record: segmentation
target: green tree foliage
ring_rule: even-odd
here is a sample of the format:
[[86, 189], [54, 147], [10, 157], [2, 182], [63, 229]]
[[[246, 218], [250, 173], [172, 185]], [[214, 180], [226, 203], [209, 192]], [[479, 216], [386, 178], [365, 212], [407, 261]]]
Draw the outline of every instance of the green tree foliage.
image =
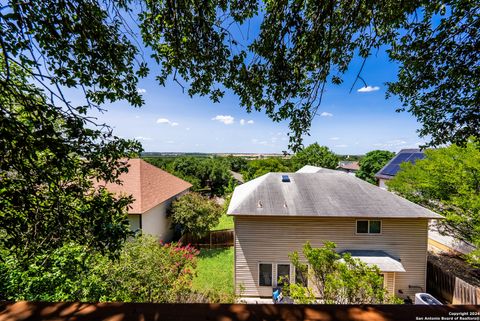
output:
[[175, 200], [172, 204], [169, 215], [173, 224], [182, 234], [189, 233], [200, 237], [205, 235], [209, 230], [218, 224], [223, 211], [222, 207], [213, 201], [206, 198], [196, 193], [188, 193]]
[[[382, 2], [320, 1], [313, 0], [293, 1], [178, 1], [174, 2], [145, 0], [133, 10], [135, 2], [131, 0], [113, 1], [38, 1], [34, 3], [11, 0], [1, 8], [2, 29], [0, 33], [2, 51], [10, 66], [18, 64], [36, 71], [31, 74], [40, 81], [48, 80], [66, 87], [83, 87], [90, 102], [99, 103], [110, 100], [125, 99], [135, 106], [143, 103], [136, 89], [137, 78], [145, 76], [148, 70], [138, 54], [136, 44], [140, 42], [126, 21], [138, 20], [143, 42], [159, 67], [155, 72], [160, 85], [165, 85], [168, 78], [172, 78], [192, 95], [205, 95], [217, 102], [227, 89], [233, 91], [247, 111], [263, 111], [274, 121], [289, 120], [291, 147], [296, 150], [301, 147], [302, 135], [308, 131], [321, 103], [327, 85], [342, 83], [353, 59], [360, 58], [363, 62], [352, 85], [352, 90], [358, 80], [369, 79], [362, 71], [365, 61], [380, 48], [387, 48], [388, 57], [399, 64], [397, 81], [388, 84], [387, 95], [397, 95], [403, 105], [399, 110], [409, 110], [422, 124], [420, 135], [432, 138], [430, 144], [439, 144], [451, 141], [464, 143], [470, 134], [477, 136], [480, 131], [477, 110], [479, 100], [477, 89], [479, 85], [478, 67], [480, 56], [477, 49], [479, 10], [477, 0], [412, 2], [386, 1]], [[260, 28], [249, 28], [252, 23]]]
[[246, 170], [243, 171], [242, 174], [245, 181], [248, 181], [268, 173], [271, 172], [288, 172], [292, 170], [288, 165], [287, 161], [277, 157], [272, 157], [270, 158], [254, 160], [248, 162]]
[[242, 157], [230, 155], [224, 158], [230, 164], [230, 168], [232, 171], [240, 173], [241, 172], [246, 169], [248, 163], [246, 159]]
[[293, 156], [291, 160], [296, 171], [306, 165], [317, 166], [325, 168], [336, 169], [338, 165], [339, 158], [325, 146], [321, 146], [317, 143], [314, 143], [303, 149], [299, 151]]
[[375, 176], [376, 173], [385, 166], [387, 162], [391, 160], [395, 155], [395, 153], [389, 151], [381, 150], [375, 150], [367, 153], [359, 162], [360, 168], [358, 172], [357, 170], [356, 176], [372, 184], [376, 185], [377, 183]]
[[[471, 139], [464, 148], [453, 144], [448, 147], [436, 149], [429, 149], [425, 151], [426, 159], [416, 161], [415, 165], [408, 163], [402, 163], [400, 172], [391, 180], [387, 184], [389, 189], [416, 203], [431, 209], [445, 217], [444, 228], [461, 239], [480, 247], [480, 144], [477, 140]], [[480, 264], [480, 255], [478, 251], [471, 254], [470, 259], [477, 264]]]
[[[285, 287], [285, 292], [297, 303], [351, 304], [378, 304], [399, 302], [399, 300], [389, 296], [383, 285], [384, 281], [377, 266], [369, 266], [357, 259], [352, 258], [348, 253], [343, 254], [339, 254], [335, 251], [336, 245], [332, 242], [325, 242], [322, 248], [314, 248], [307, 242], [304, 246], [303, 250], [304, 262], [300, 257], [299, 252], [294, 252], [289, 255], [297, 273], [301, 273], [302, 277], [309, 282], [308, 287], [300, 283], [288, 283]], [[319, 298], [316, 298], [315, 293], [318, 293]]]
[[229, 168], [230, 165], [226, 159], [217, 157], [211, 158], [183, 156], [169, 159], [147, 158], [145, 160], [156, 166], [161, 168], [193, 184], [192, 191], [203, 191], [208, 190], [211, 196], [223, 196], [228, 189], [231, 188], [234, 180]]
[[92, 252], [86, 246], [82, 246], [71, 243], [56, 249], [49, 254], [36, 256], [31, 265], [25, 266], [12, 255], [4, 252], [0, 264], [0, 299], [5, 300], [21, 300], [58, 302], [63, 301], [104, 302], [184, 302], [199, 299], [201, 295], [191, 292], [191, 283], [194, 276], [198, 251], [188, 246], [183, 246], [176, 244], [161, 244], [152, 237], [146, 236], [140, 236], [125, 243], [117, 259], [112, 259], [97, 252]]
[[138, 143], [117, 138], [110, 133], [97, 128], [87, 127], [81, 118], [49, 103], [43, 92], [28, 82], [28, 72], [20, 69], [16, 66], [10, 66], [6, 75], [5, 61], [1, 59], [0, 88], [5, 95], [0, 95], [0, 141], [1, 151], [0, 174], [0, 235], [0, 247], [8, 249], [17, 255], [17, 260], [23, 260], [27, 266], [34, 256], [59, 248], [64, 244], [72, 242], [87, 246], [91, 249], [114, 254], [129, 235], [129, 230], [126, 212], [127, 205], [132, 201], [130, 197], [114, 197], [101, 187], [93, 188], [93, 182], [116, 182], [120, 173], [127, 171], [126, 162], [118, 159], [135, 155], [142, 149]]
[[[293, 149], [301, 147], [301, 136], [308, 130], [321, 102], [327, 84], [340, 85], [354, 58], [364, 60], [351, 87], [359, 80], [369, 79], [362, 73], [365, 60], [381, 48], [386, 48], [390, 58], [399, 64], [398, 81], [388, 84], [388, 94], [398, 95], [404, 108], [415, 116], [423, 126], [419, 132], [421, 136], [431, 136], [433, 145], [456, 140], [464, 143], [469, 135], [476, 135], [480, 132], [478, 112], [479, 97], [476, 90], [479, 86], [478, 67], [480, 59], [477, 48], [480, 9], [476, 0], [412, 2], [386, 1], [378, 2], [326, 1], [309, 0], [299, 1], [233, 1], [179, 1], [172, 7], [169, 2], [147, 1], [146, 10], [140, 14], [142, 32], [146, 45], [152, 48], [154, 57], [162, 66], [158, 72], [161, 85], [170, 75], [189, 80], [188, 94], [208, 95], [216, 102], [223, 94], [224, 87], [232, 90], [240, 99], [240, 103], [248, 110], [262, 110], [275, 121], [290, 119], [291, 141]], [[260, 20], [259, 33], [253, 33], [248, 26]]]

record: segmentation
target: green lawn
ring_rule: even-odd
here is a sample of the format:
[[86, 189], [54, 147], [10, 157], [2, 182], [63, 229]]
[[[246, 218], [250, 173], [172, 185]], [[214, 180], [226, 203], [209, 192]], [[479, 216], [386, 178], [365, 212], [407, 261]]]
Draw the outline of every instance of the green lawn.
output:
[[219, 224], [210, 230], [218, 230], [229, 229], [233, 229], [234, 225], [232, 216], [228, 216], [224, 214], [220, 217]]
[[193, 281], [193, 289], [205, 293], [210, 293], [217, 297], [221, 302], [226, 303], [233, 302], [234, 293], [233, 278], [234, 259], [233, 252], [233, 247], [222, 249], [202, 249], [198, 257], [197, 270], [197, 274]]

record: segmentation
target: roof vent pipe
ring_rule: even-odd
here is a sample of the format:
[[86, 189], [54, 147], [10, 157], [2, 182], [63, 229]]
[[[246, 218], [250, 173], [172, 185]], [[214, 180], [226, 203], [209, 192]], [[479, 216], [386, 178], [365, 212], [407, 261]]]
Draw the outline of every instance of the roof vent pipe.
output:
[[260, 199], [257, 203], [257, 208], [263, 208], [263, 205]]

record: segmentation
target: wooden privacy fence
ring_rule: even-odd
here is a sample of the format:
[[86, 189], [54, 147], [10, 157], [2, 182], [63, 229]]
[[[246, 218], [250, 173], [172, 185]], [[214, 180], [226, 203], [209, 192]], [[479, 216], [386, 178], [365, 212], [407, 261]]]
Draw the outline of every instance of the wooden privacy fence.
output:
[[208, 249], [217, 248], [221, 248], [233, 246], [234, 240], [234, 232], [231, 228], [226, 230], [211, 231], [203, 237], [199, 237], [189, 234], [185, 234], [180, 238], [180, 242], [184, 244], [190, 244], [197, 248], [210, 248]]
[[480, 288], [472, 285], [466, 282], [452, 274], [444, 270], [439, 266], [428, 260], [427, 267], [427, 291], [432, 294], [440, 297], [452, 304], [480, 304]]

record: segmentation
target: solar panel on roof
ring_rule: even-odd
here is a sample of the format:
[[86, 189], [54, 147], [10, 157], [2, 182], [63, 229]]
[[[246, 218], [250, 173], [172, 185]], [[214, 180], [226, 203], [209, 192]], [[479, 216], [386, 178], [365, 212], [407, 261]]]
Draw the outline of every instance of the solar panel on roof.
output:
[[408, 159], [409, 162], [413, 163], [417, 160], [420, 159], [424, 159], [425, 157], [426, 156], [422, 153], [413, 153]]
[[405, 161], [410, 157], [411, 157], [413, 153], [400, 153], [392, 160], [391, 164], [399, 164]]
[[400, 167], [398, 164], [391, 164], [387, 166], [382, 170], [381, 174], [384, 175], [394, 176], [399, 171]]

